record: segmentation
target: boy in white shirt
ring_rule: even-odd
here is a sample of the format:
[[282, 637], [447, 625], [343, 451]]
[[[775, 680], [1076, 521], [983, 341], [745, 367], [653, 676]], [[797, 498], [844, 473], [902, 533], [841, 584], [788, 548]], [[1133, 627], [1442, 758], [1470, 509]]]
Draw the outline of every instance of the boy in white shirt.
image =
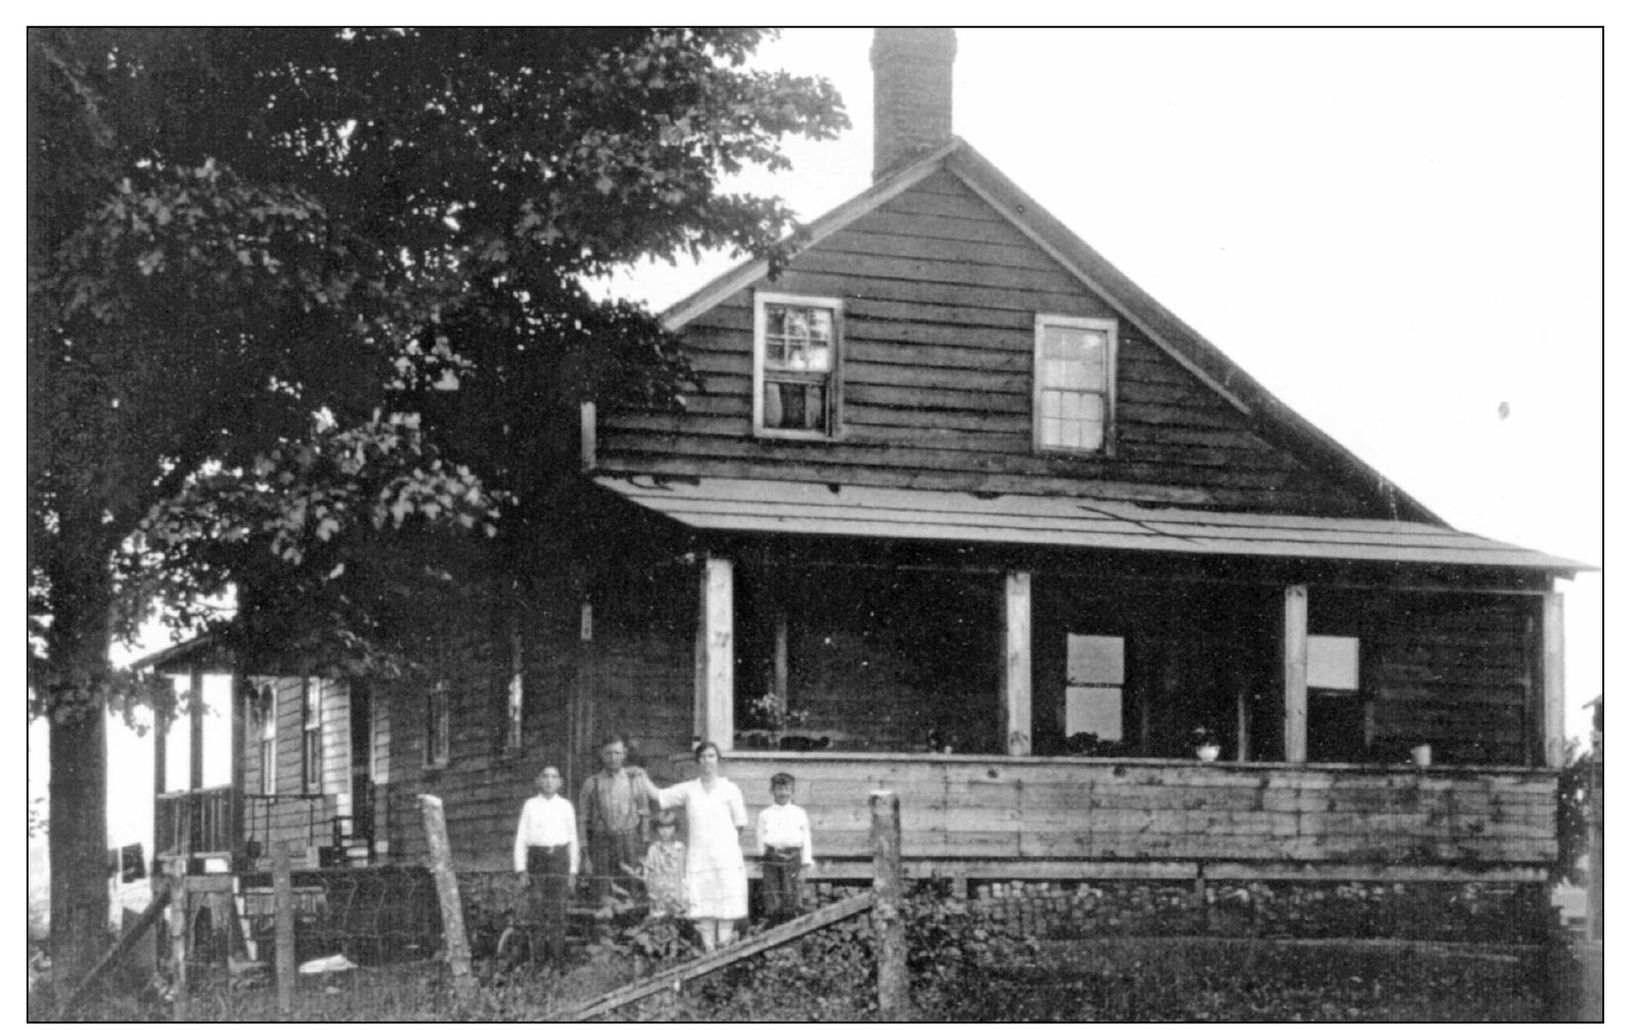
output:
[[766, 917], [773, 926], [799, 915], [801, 908], [803, 870], [813, 867], [812, 835], [805, 810], [791, 801], [795, 787], [795, 779], [790, 773], [778, 772], [771, 779], [773, 804], [760, 812], [757, 822], [757, 839], [761, 848], [762, 888]]
[[514, 867], [527, 887], [531, 920], [542, 931], [544, 956], [557, 969], [563, 969], [568, 899], [574, 888], [579, 865], [579, 849], [575, 814], [572, 804], [559, 794], [563, 781], [557, 767], [546, 766], [537, 777], [538, 793], [524, 804], [518, 825], [514, 848]]

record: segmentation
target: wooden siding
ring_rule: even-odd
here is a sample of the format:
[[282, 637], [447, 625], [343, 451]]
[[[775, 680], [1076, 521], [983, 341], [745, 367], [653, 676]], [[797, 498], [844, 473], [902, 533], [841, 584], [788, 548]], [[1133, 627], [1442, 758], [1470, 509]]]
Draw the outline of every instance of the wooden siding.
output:
[[1536, 730], [1528, 713], [1529, 691], [1534, 688], [1539, 599], [1530, 597], [1496, 598], [1449, 594], [1432, 596], [1398, 595], [1388, 600], [1359, 641], [1366, 655], [1362, 669], [1373, 698], [1373, 747], [1377, 754], [1402, 756], [1415, 744], [1430, 744], [1438, 761], [1518, 764], [1539, 757], [1533, 753]]
[[[341, 781], [337, 776], [330, 743], [336, 733], [345, 736], [345, 724], [335, 729], [325, 723], [323, 764], [326, 775], [322, 797], [310, 800], [299, 797], [304, 793], [302, 754], [304, 677], [251, 677], [252, 682], [276, 693], [275, 790], [271, 800], [254, 799], [245, 803], [243, 835], [263, 846], [263, 854], [268, 854], [271, 843], [295, 842], [311, 848], [297, 858], [298, 865], [316, 865], [315, 847], [330, 843], [330, 819], [339, 814], [338, 797]], [[259, 794], [261, 735], [257, 726], [244, 736], [241, 758], [245, 772], [244, 789], [247, 794]], [[325, 718], [341, 714], [332, 698], [336, 685], [328, 684], [324, 686]]]
[[867, 797], [873, 789], [895, 790], [901, 798], [904, 857], [939, 862], [1052, 861], [1213, 862], [1271, 866], [1299, 863], [1376, 867], [1457, 866], [1500, 876], [1500, 867], [1540, 867], [1555, 859], [1555, 778], [1549, 771], [1448, 769], [1417, 770], [1331, 766], [1209, 765], [1151, 760], [1022, 759], [949, 756], [739, 755], [728, 758], [724, 773], [740, 786], [753, 813], [769, 803], [767, 779], [783, 769], [798, 777], [796, 800], [809, 812], [817, 860], [864, 860], [869, 854]]
[[1042, 313], [1114, 318], [1116, 313], [953, 177], [941, 172], [795, 258], [777, 282], [758, 284], [775, 292], [844, 297], [841, 434], [833, 441], [758, 440], [752, 436], [752, 289], [742, 290], [692, 322], [686, 331], [695, 365], [707, 388], [680, 414], [608, 414], [599, 431], [599, 461], [605, 469], [998, 491], [1050, 490], [1081, 495], [1270, 511], [1361, 514], [1357, 500], [1254, 434], [1248, 418], [1121, 320], [1115, 458], [1033, 454], [1031, 406], [1035, 314]]

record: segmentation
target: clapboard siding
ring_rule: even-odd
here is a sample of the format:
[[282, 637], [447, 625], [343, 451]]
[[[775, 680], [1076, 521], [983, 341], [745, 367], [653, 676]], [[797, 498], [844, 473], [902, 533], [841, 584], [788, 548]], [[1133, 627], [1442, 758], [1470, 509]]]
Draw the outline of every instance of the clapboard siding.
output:
[[869, 855], [869, 792], [893, 789], [901, 798], [902, 854], [909, 860], [1161, 860], [1256, 863], [1410, 864], [1542, 866], [1555, 858], [1554, 774], [1542, 771], [1398, 770], [1254, 765], [1201, 766], [1153, 761], [1053, 760], [913, 756], [741, 755], [730, 758], [724, 771], [761, 804], [752, 786], [782, 768], [798, 778], [798, 801], [809, 813], [817, 856], [825, 860], [863, 859]]
[[1255, 433], [1249, 418], [1147, 339], [1136, 326], [1120, 320], [1115, 457], [1036, 455], [1032, 437], [1034, 320], [1037, 313], [1116, 318], [1115, 310], [949, 174], [942, 173], [903, 193], [794, 258], [777, 282], [757, 284], [772, 291], [843, 297], [842, 404], [836, 438], [821, 441], [761, 440], [752, 436], [752, 289], [742, 290], [694, 318], [685, 331], [702, 390], [689, 398], [685, 411], [606, 414], [598, 438], [598, 459], [605, 469], [697, 475], [738, 475], [880, 485], [913, 485], [926, 488], [1063, 492], [1254, 510], [1350, 513], [1363, 509], [1356, 499]]

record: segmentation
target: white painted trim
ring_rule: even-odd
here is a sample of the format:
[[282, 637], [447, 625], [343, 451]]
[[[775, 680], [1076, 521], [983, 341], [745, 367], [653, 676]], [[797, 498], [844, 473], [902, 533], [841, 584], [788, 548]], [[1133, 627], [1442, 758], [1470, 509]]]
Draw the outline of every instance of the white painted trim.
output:
[[[754, 291], [753, 336], [752, 429], [754, 437], [783, 439], [822, 440], [836, 438], [841, 417], [839, 406], [841, 395], [839, 387], [843, 353], [843, 302], [841, 298], [813, 296], [766, 291]], [[764, 345], [766, 330], [765, 307], [770, 304], [826, 308], [832, 311], [833, 335], [826, 398], [825, 428], [819, 431], [766, 428], [763, 423]]]
[[1030, 572], [1008, 572], [1004, 580], [1006, 655], [1004, 681], [1004, 752], [1012, 757], [1032, 754], [1033, 733], [1032, 704], [1032, 588]]
[[1252, 414], [1251, 407], [1178, 351], [1150, 326], [1136, 316], [1109, 291], [1076, 265], [1017, 214], [1000, 201], [963, 171], [953, 166], [948, 166], [949, 171], [1084, 285], [1098, 295], [1124, 318], [1135, 326], [1166, 354], [1220, 395], [1243, 414]]
[[729, 558], [709, 556], [703, 564], [700, 580], [700, 607], [699, 618], [702, 641], [697, 688], [702, 713], [703, 739], [713, 741], [723, 753], [732, 750], [734, 733], [733, 663], [733, 564]]
[[1288, 763], [1306, 763], [1307, 697], [1307, 645], [1308, 587], [1303, 584], [1286, 586], [1283, 596], [1282, 645], [1284, 690], [1284, 760]]

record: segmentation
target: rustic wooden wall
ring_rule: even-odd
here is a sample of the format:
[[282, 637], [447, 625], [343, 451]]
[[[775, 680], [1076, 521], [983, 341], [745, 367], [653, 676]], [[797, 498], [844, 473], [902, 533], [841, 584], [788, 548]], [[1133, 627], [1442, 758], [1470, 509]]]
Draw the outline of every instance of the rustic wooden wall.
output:
[[758, 284], [761, 289], [845, 298], [842, 435], [835, 441], [754, 440], [751, 430], [752, 289], [742, 290], [691, 323], [686, 332], [707, 392], [691, 398], [687, 413], [606, 415], [599, 436], [599, 461], [610, 469], [978, 490], [1035, 490], [1269, 511], [1355, 513], [1363, 503], [1255, 435], [1245, 417], [1123, 321], [1120, 328], [1118, 450], [1115, 458], [1042, 456], [1032, 453], [1032, 379], [1035, 314], [1114, 317], [1114, 312], [948, 173], [941, 172], [798, 256], [778, 282]]
[[[329, 842], [329, 820], [338, 813], [337, 792], [328, 793], [318, 802], [301, 801], [294, 796], [304, 793], [302, 754], [304, 676], [250, 677], [250, 681], [275, 692], [276, 745], [275, 774], [277, 796], [283, 800], [274, 803], [256, 802], [245, 809], [244, 835], [264, 845], [286, 841], [309, 842], [316, 847]], [[244, 790], [248, 793], [260, 792], [260, 724], [252, 722], [244, 736], [243, 749]], [[325, 733], [324, 770], [331, 775], [324, 785], [340, 782], [333, 778], [336, 756], [329, 753], [333, 732]], [[326, 689], [331, 712], [335, 688], [331, 684]], [[315, 863], [315, 852], [303, 856], [306, 862]]]
[[1372, 752], [1381, 756], [1403, 756], [1417, 743], [1431, 744], [1435, 762], [1523, 764], [1529, 760], [1529, 739], [1533, 733], [1526, 707], [1539, 651], [1537, 597], [1449, 594], [1404, 594], [1376, 600], [1367, 628], [1364, 673], [1371, 687], [1374, 706]]
[[748, 789], [779, 769], [798, 777], [797, 801], [809, 811], [817, 858], [863, 859], [869, 855], [867, 797], [873, 789], [891, 789], [901, 795], [903, 854], [910, 859], [1202, 861], [1271, 864], [1318, 862], [1358, 866], [1462, 865], [1483, 868], [1503, 864], [1541, 866], [1555, 859], [1554, 774], [1541, 770], [1429, 770], [1177, 764], [1148, 760], [1037, 759], [739, 755], [728, 760], [725, 774], [741, 785], [754, 812], [768, 802], [767, 791]]

